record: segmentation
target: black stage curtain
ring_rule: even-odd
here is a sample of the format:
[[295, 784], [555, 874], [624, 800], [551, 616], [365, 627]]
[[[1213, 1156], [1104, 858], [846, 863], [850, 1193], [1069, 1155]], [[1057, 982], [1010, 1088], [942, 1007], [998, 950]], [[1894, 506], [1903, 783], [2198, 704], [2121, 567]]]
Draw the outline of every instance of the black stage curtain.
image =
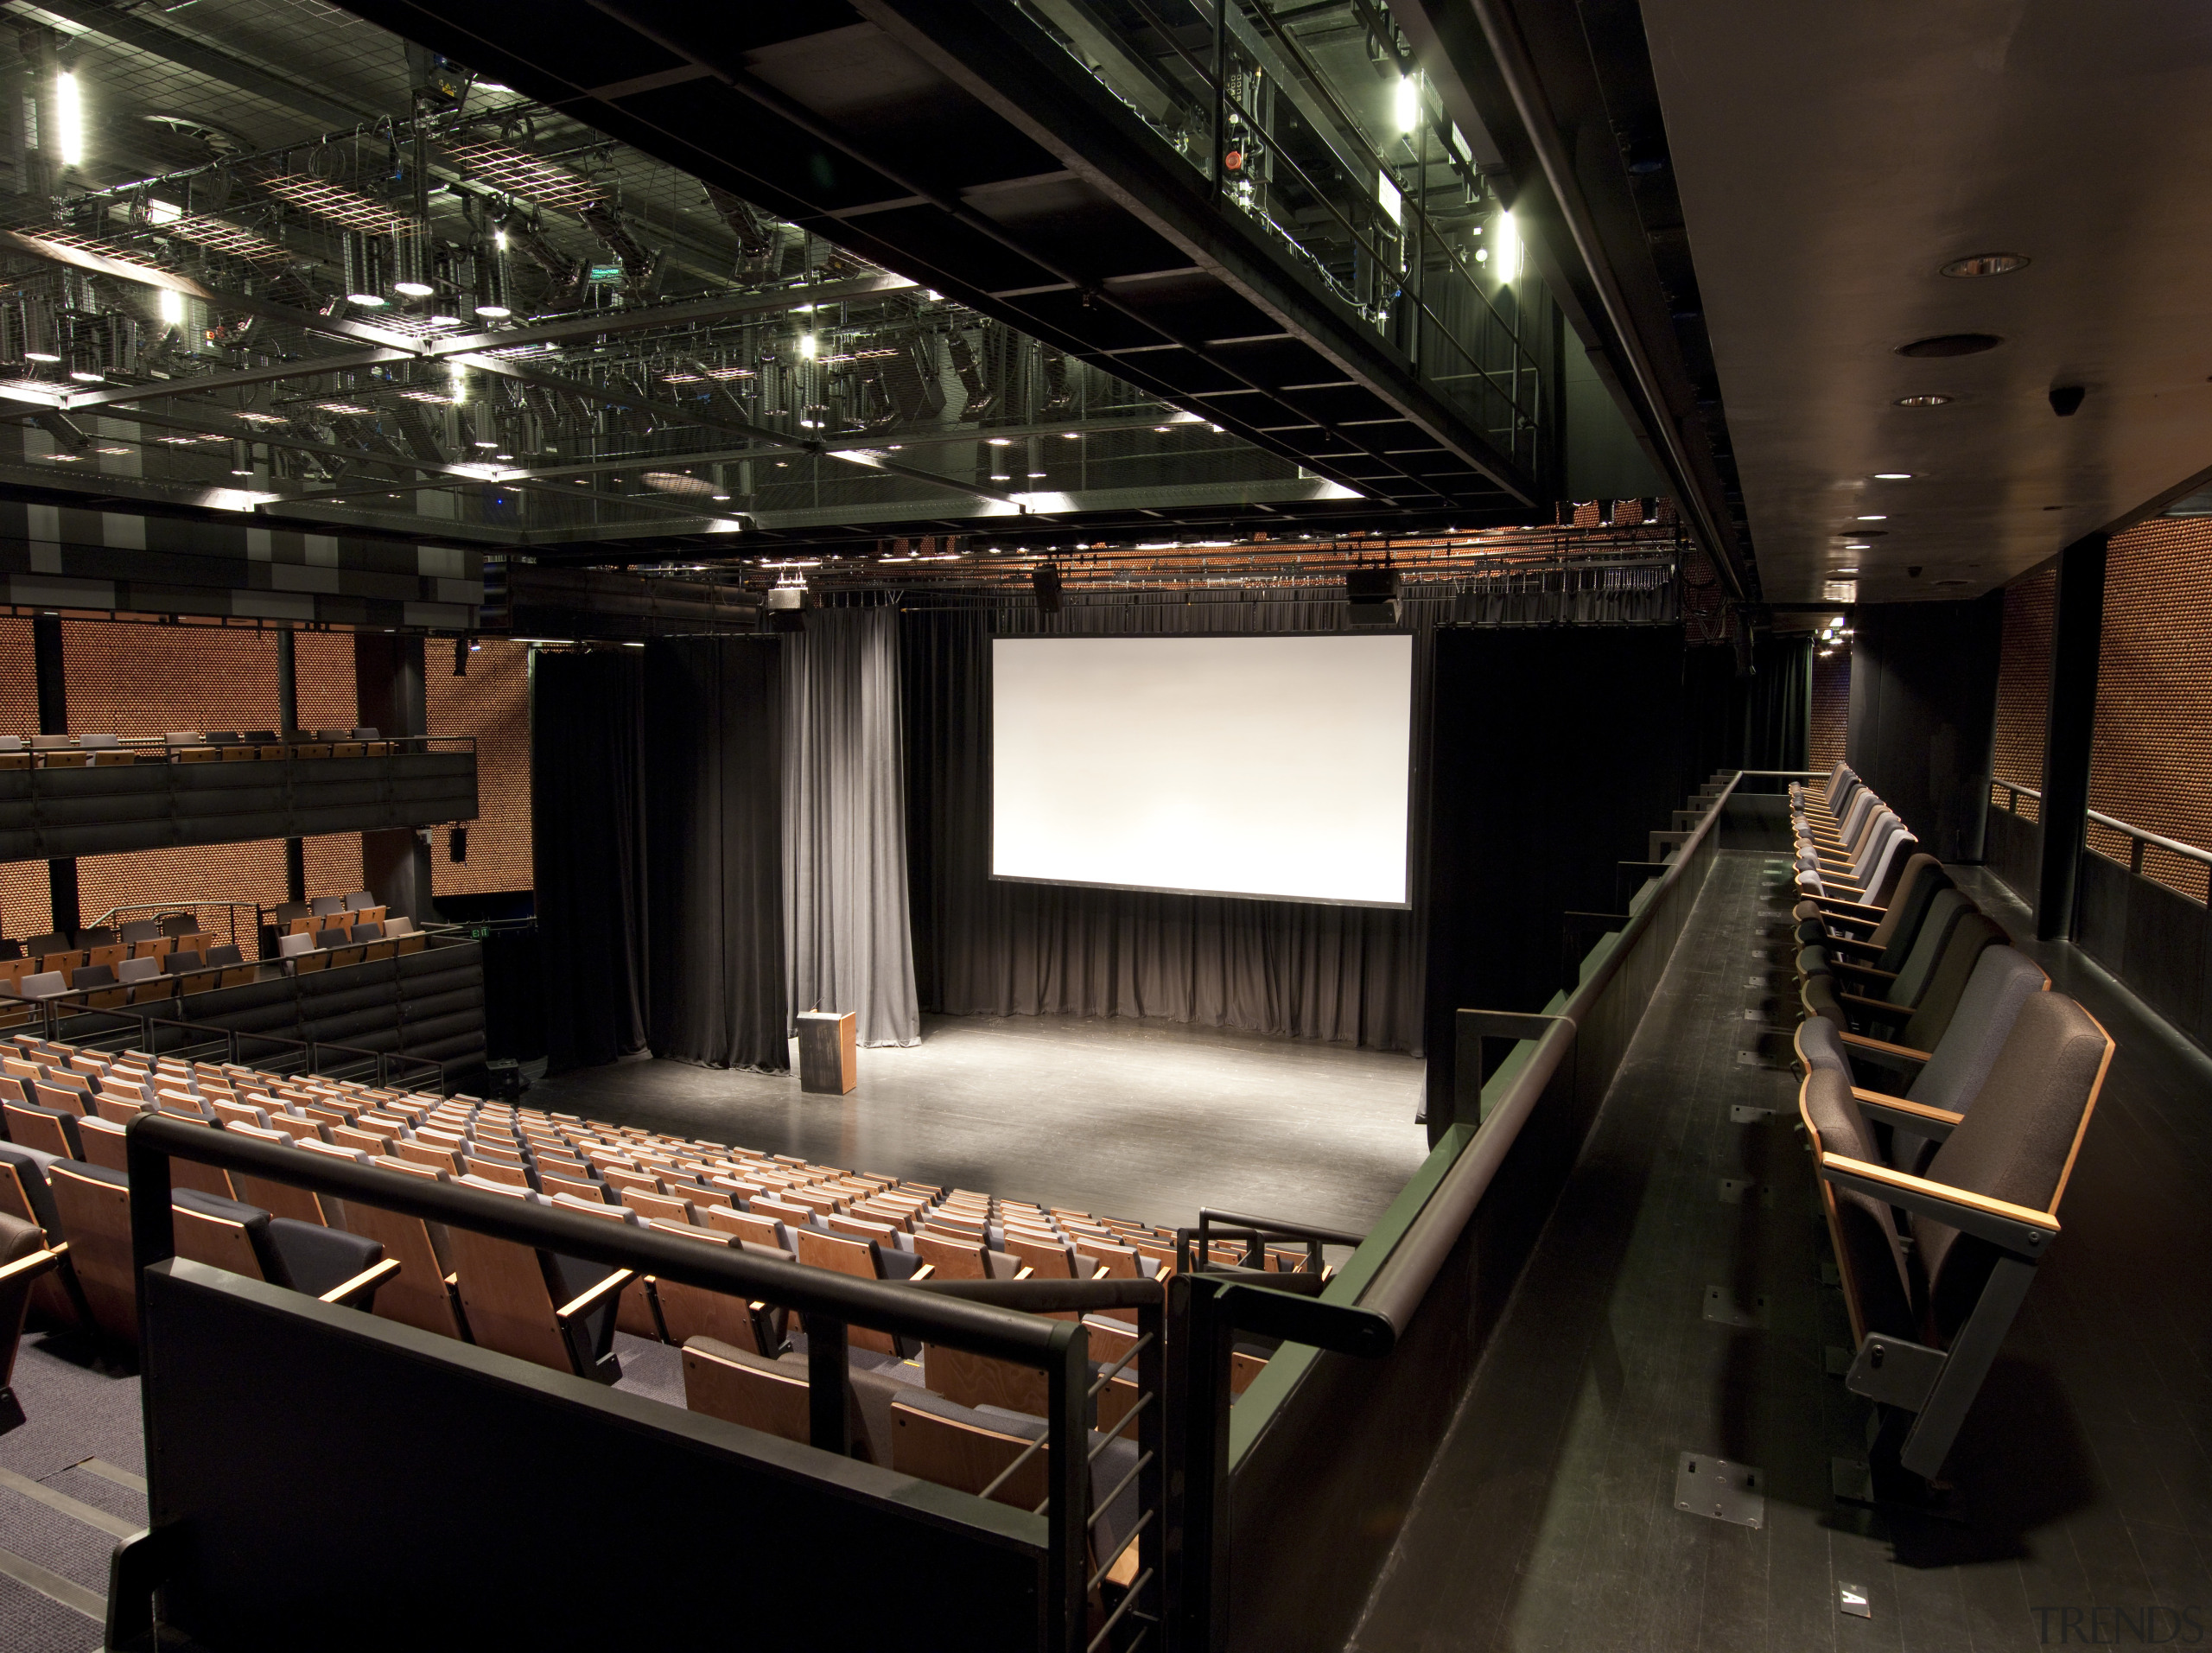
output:
[[[1424, 935], [1421, 907], [1405, 911], [997, 882], [989, 876], [991, 741], [988, 645], [991, 635], [1042, 630], [1036, 611], [1027, 604], [906, 613], [900, 641], [907, 747], [908, 857], [918, 992], [925, 1009], [957, 1014], [1065, 1014], [1151, 1017], [1418, 1052]], [[1344, 602], [1295, 601], [1077, 607], [1045, 623], [1060, 630], [1172, 631], [1343, 630]], [[1416, 743], [1421, 747], [1429, 625], [1415, 624]], [[1426, 784], [1417, 779], [1412, 818], [1423, 818]], [[1414, 884], [1421, 887], [1421, 834], [1415, 833]]]
[[[1646, 859], [1649, 830], [1669, 826], [1677, 792], [1685, 673], [1683, 635], [1680, 628], [1562, 626], [1544, 628], [1452, 627], [1437, 634], [1433, 665], [1432, 871], [1428, 890], [1427, 1036], [1430, 1117], [1449, 1118], [1453, 1092], [1453, 1015], [1461, 1008], [1538, 1012], [1563, 982], [1563, 913], [1618, 912], [1618, 862]], [[1573, 949], [1578, 959], [1590, 942], [1585, 935]]]
[[779, 795], [779, 646], [772, 637], [659, 640], [647, 649], [644, 702], [648, 829], [652, 1049], [659, 1056], [718, 1066], [788, 1071]]
[[1855, 610], [1847, 760], [1916, 834], [1923, 846], [1946, 861], [1982, 859], [1993, 764], [1997, 678], [2003, 612], [2001, 591], [1968, 601], [1862, 605]]
[[1762, 633], [1756, 636], [1749, 660], [1754, 670], [1748, 677], [1738, 672], [1741, 658], [1733, 647], [1700, 647], [1688, 650], [1685, 657], [1682, 789], [1687, 795], [1719, 768], [1803, 769], [1808, 760], [1812, 639], [1808, 635], [1780, 636]]
[[551, 1071], [609, 1062], [645, 1046], [648, 1000], [643, 729], [644, 669], [633, 652], [535, 655], [531, 679], [531, 772], [537, 907], [541, 939], [547, 1053]]

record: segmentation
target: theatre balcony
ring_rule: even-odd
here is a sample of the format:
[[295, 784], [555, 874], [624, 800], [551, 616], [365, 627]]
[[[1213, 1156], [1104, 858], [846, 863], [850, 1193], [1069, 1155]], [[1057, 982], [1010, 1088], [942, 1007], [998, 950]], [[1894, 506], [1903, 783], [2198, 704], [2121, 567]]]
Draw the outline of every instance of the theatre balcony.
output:
[[97, 737], [35, 751], [0, 752], [0, 861], [49, 860], [129, 851], [431, 825], [474, 818], [479, 811], [475, 743], [470, 736], [425, 735], [385, 739], [371, 729], [312, 730], [282, 739], [265, 734], [124, 740]]

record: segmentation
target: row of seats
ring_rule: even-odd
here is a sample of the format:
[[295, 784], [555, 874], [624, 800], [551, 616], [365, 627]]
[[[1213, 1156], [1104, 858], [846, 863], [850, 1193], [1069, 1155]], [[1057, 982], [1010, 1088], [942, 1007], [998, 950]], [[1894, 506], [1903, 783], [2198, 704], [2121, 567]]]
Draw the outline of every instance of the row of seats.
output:
[[2058, 1210], [2115, 1047], [2103, 1028], [2009, 940], [1932, 856], [1920, 853], [1853, 887], [1886, 895], [1880, 902], [1835, 894], [1824, 866], [1847, 842], [1869, 843], [1867, 821], [1887, 812], [1858, 778], [1840, 767], [1820, 792], [1792, 789], [1802, 900], [1796, 910], [1802, 1020], [1794, 1041], [1802, 1071], [1798, 1105], [1814, 1154], [1857, 1351], [1847, 1380], [1854, 1391], [1885, 1404], [1890, 1449], [1913, 1474], [1933, 1480], [2040, 1260], [2059, 1230]]
[[[435, 1180], [857, 1276], [879, 1280], [1166, 1278], [1177, 1266], [1173, 1233], [1144, 1224], [525, 1109], [137, 1055], [111, 1056], [22, 1037], [0, 1048], [0, 1210], [31, 1224], [63, 1260], [35, 1307], [53, 1321], [86, 1324], [125, 1345], [136, 1339], [124, 1126], [146, 1109], [296, 1151], [347, 1159], [396, 1176]], [[811, 1432], [805, 1332], [783, 1308], [601, 1265], [251, 1176], [172, 1160], [179, 1254], [561, 1370], [613, 1382], [620, 1374], [615, 1331], [679, 1346], [690, 1409], [804, 1442]], [[1046, 1379], [1035, 1370], [850, 1327], [847, 1403], [856, 1456], [977, 1494], [1014, 1468], [989, 1496], [1033, 1509], [1046, 1497]], [[1095, 1372], [1108, 1377], [1093, 1401], [1094, 1488], [1126, 1488], [1136, 1452], [1129, 1421], [1136, 1405], [1135, 1310], [1087, 1317]], [[1094, 1561], [1113, 1561], [1135, 1525], [1134, 1494], [1123, 1492], [1093, 1522]], [[1236, 1357], [1240, 1391], [1265, 1362], [1248, 1349]], [[1301, 1270], [1303, 1253], [1281, 1252], [1269, 1266]], [[1134, 1567], [1116, 1561], [1106, 1576], [1125, 1584]]]
[[49, 932], [24, 939], [0, 938], [0, 962], [30, 961], [36, 969], [67, 969], [89, 961], [68, 956], [118, 945], [125, 950], [120, 957], [136, 957], [142, 945], [156, 955], [181, 938], [200, 935], [200, 920], [191, 912], [177, 912], [116, 925], [98, 925], [70, 933]]
[[168, 731], [160, 737], [133, 737], [130, 746], [112, 733], [0, 735], [0, 770], [101, 766], [137, 763], [228, 761], [390, 755], [397, 743], [382, 738], [374, 727], [302, 730], [287, 738], [274, 731]]

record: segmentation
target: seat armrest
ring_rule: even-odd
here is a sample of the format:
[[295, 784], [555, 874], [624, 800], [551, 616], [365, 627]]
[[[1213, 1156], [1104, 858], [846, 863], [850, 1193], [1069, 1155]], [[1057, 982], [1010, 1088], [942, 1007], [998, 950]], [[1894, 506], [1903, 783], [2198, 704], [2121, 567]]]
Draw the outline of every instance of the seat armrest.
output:
[[0, 1267], [0, 1287], [28, 1282], [39, 1277], [59, 1265], [67, 1250], [67, 1244], [63, 1243], [35, 1252]]
[[1840, 1035], [1840, 1041], [1847, 1046], [1864, 1049], [1887, 1057], [1906, 1059], [1924, 1064], [1930, 1059], [1933, 1053], [1844, 1030]]
[[1935, 1140], [1943, 1140], [1963, 1118], [1962, 1114], [1915, 1103], [1902, 1097], [1853, 1086], [1852, 1094], [1863, 1113]]
[[1846, 992], [1840, 992], [1837, 996], [1843, 1002], [1885, 1017], [1901, 1020], [1910, 1019], [1914, 1013], [1914, 1008]]
[[1877, 1200], [1930, 1217], [2022, 1257], [2038, 1260], [2061, 1227], [2056, 1218], [2049, 1213], [1868, 1162], [1823, 1151], [1819, 1165], [1822, 1179], [1866, 1194]]
[[[1887, 909], [1866, 903], [1849, 901], [1836, 898], [1818, 895], [1807, 898], [1823, 909], [1855, 922], [1877, 925], [1886, 913]], [[1866, 915], [1863, 919], [1858, 914]]]
[[624, 1268], [614, 1271], [556, 1311], [556, 1319], [564, 1323], [588, 1312], [604, 1298], [620, 1290], [636, 1277], [636, 1270]]
[[[1845, 947], [1861, 950], [1878, 957], [1883, 950], [1870, 941], [1861, 938], [1846, 935], [1839, 935], [1830, 931], [1817, 944], [1830, 948]], [[1853, 964], [1853, 968], [1871, 970], [1876, 967]], [[1885, 975], [1894, 975], [1890, 972], [1881, 972]]]
[[1854, 975], [1892, 982], [1897, 979], [1897, 973], [1874, 966], [1840, 958], [1832, 958], [1830, 962], [1834, 968], [1849, 971]]
[[319, 1300], [324, 1303], [346, 1307], [362, 1307], [354, 1300], [372, 1298], [377, 1287], [401, 1270], [402, 1265], [397, 1259], [386, 1258], [319, 1296]]

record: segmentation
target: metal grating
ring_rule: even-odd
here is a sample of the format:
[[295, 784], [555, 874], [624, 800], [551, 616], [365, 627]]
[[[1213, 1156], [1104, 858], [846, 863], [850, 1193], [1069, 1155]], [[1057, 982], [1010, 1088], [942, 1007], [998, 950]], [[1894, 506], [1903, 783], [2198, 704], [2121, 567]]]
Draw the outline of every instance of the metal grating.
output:
[[605, 182], [583, 179], [575, 173], [542, 161], [526, 152], [497, 142], [489, 140], [448, 145], [444, 152], [455, 164], [478, 178], [550, 207], [574, 211], [604, 200], [609, 192]]

